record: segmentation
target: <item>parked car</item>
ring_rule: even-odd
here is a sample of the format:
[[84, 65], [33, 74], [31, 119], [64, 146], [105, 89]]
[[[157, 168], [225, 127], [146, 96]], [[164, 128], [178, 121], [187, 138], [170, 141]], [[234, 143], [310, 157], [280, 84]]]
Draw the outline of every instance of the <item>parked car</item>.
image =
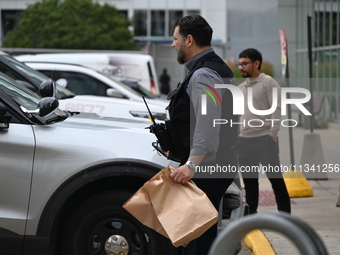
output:
[[[57, 84], [56, 87], [56, 96], [59, 100], [59, 107], [63, 110], [87, 112], [105, 114], [106, 116], [125, 117], [139, 117], [148, 118], [149, 114], [144, 103], [121, 99], [95, 96], [77, 95], [71, 91]], [[3, 52], [0, 52], [0, 71], [6, 74], [17, 81], [18, 81], [33, 91], [37, 93], [41, 83], [49, 78], [43, 74], [31, 68], [7, 54]], [[159, 120], [165, 120], [165, 109], [161, 106], [155, 105], [151, 102], [148, 102], [151, 111], [155, 118]]]
[[139, 83], [148, 91], [158, 96], [160, 92], [158, 84], [158, 78], [155, 70], [153, 57], [151, 55], [136, 53], [54, 53], [48, 54], [24, 55], [18, 57], [19, 61], [29, 62], [27, 61], [40, 62], [53, 62], [77, 64], [89, 67], [100, 72], [118, 76], [124, 76], [138, 79]]
[[[169, 240], [143, 225], [122, 208], [122, 204], [128, 199], [149, 179], [158, 171], [169, 164], [173, 164], [154, 150], [151, 143], [155, 140], [153, 134], [144, 128], [148, 121], [140, 118], [121, 118], [97, 116], [89, 113], [74, 114], [58, 109], [58, 101], [54, 96], [54, 82], [43, 82], [38, 93], [45, 97], [40, 98], [37, 94], [0, 72], [0, 185], [2, 192], [0, 192], [0, 255], [69, 255], [120, 254], [153, 255], [157, 254], [172, 255], [178, 254]], [[240, 189], [238, 193], [230, 192], [239, 205], [235, 208], [235, 200], [229, 205], [221, 205], [222, 215], [235, 215], [229, 212], [241, 212], [243, 208]], [[228, 190], [222, 204], [230, 201]]]
[[83, 113], [72, 116], [56, 107], [58, 101], [52, 97], [40, 98], [33, 92], [0, 73], [0, 169], [1, 173], [0, 184], [1, 189], [0, 198], [0, 254], [45, 254], [105, 254], [105, 244], [113, 244], [113, 239], [117, 238], [126, 243], [125, 247], [116, 246], [111, 252], [118, 254], [122, 252], [132, 254], [176, 254], [167, 239], [146, 228], [120, 207], [144, 182], [169, 163], [167, 159], [156, 152], [151, 145], [155, 137], [144, 128], [149, 121], [138, 118], [97, 118], [94, 114]]
[[[77, 95], [87, 95], [106, 96], [127, 99], [132, 101], [143, 102], [142, 95], [120, 82], [111, 78], [111, 74], [105, 74], [84, 66], [76, 64], [62, 63], [36, 62], [29, 62], [23, 61], [26, 65], [45, 74], [47, 76], [58, 82], [58, 81], [62, 80], [66, 87]], [[168, 104], [167, 100], [159, 98], [147, 98], [148, 103], [161, 106], [165, 109]], [[20, 62], [21, 58], [17, 57]]]

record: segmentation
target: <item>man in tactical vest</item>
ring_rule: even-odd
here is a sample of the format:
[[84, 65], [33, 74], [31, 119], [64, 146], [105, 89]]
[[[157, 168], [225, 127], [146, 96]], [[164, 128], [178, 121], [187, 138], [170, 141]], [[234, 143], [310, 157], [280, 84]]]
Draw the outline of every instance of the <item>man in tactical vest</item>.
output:
[[[232, 182], [237, 172], [237, 160], [234, 148], [236, 144], [238, 133], [238, 124], [231, 125], [238, 121], [238, 117], [233, 115], [232, 95], [228, 89], [220, 88], [214, 84], [234, 84], [234, 77], [230, 68], [211, 48], [212, 29], [205, 19], [198, 15], [190, 15], [182, 18], [175, 24], [172, 46], [176, 49], [178, 62], [185, 65], [188, 70], [188, 74], [175, 90], [169, 93], [168, 97], [171, 101], [167, 109], [169, 118], [165, 123], [172, 143], [169, 153], [169, 158], [177, 159], [182, 165], [174, 171], [171, 176], [175, 182], [185, 184], [192, 178], [199, 188], [205, 192], [217, 210], [224, 193]], [[217, 224], [191, 243], [183, 249], [183, 254], [198, 255], [207, 255], [210, 247], [217, 233]], [[224, 125], [214, 125], [215, 120], [226, 120]], [[207, 172], [207, 169], [223, 169], [223, 172]], [[227, 169], [233, 169], [233, 171], [224, 171]]]

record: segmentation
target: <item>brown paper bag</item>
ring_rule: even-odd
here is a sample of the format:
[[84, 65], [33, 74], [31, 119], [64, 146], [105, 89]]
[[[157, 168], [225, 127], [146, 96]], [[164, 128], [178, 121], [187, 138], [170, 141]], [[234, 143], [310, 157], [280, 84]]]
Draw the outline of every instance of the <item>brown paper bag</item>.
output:
[[160, 222], [159, 221], [150, 200], [148, 192], [143, 185], [128, 201], [127, 200], [123, 206], [123, 208], [124, 208], [137, 219], [146, 226], [154, 230], [168, 238], [169, 238]]
[[128, 211], [142, 223], [163, 235], [169, 238], [175, 247], [185, 246], [191, 241], [201, 235], [213, 225], [217, 222], [218, 213], [204, 192], [201, 190], [191, 181], [184, 185], [175, 183], [170, 178], [171, 166], [163, 169], [141, 187], [123, 206]]

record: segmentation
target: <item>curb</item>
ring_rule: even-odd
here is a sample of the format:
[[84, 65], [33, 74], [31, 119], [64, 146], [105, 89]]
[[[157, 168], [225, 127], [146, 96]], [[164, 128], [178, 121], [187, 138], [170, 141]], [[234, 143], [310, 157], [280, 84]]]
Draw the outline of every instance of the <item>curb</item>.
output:
[[308, 197], [313, 196], [313, 190], [311, 186], [307, 180], [303, 175], [301, 172], [293, 171], [292, 170], [289, 172], [287, 172], [283, 174], [284, 179], [287, 189], [290, 198], [299, 197]]
[[[291, 171], [283, 174], [284, 179], [287, 189], [290, 198], [299, 197], [308, 197], [313, 196], [313, 190], [311, 186], [307, 180], [301, 172]], [[265, 235], [261, 230], [253, 230], [245, 236], [243, 241], [246, 245], [251, 251], [253, 255], [276, 255], [274, 250], [269, 241]]]
[[261, 230], [253, 230], [244, 237], [244, 242], [249, 249], [250, 249], [253, 255], [276, 255], [276, 254], [267, 238], [266, 237]]

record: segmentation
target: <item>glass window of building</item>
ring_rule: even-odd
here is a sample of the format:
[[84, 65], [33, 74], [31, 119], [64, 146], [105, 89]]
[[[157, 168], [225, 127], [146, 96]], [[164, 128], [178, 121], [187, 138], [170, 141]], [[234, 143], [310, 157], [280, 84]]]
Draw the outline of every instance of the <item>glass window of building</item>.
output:
[[339, 17], [340, 7], [339, 2], [335, 1], [315, 1], [315, 12], [314, 16], [316, 37], [316, 46], [328, 46], [335, 45], [339, 44], [339, 34], [340, 30], [339, 25]]
[[188, 10], [186, 15], [199, 15], [200, 13], [200, 11], [198, 10]]
[[145, 10], [135, 10], [134, 13], [134, 32], [135, 36], [147, 36], [147, 11]]
[[151, 35], [154, 36], [164, 36], [165, 34], [165, 11], [155, 10], [153, 11], [151, 11]]
[[14, 29], [18, 21], [19, 17], [22, 12], [21, 10], [19, 11], [2, 10], [1, 13], [1, 22], [2, 26], [1, 29], [2, 33], [2, 37], [3, 37], [10, 31]]
[[168, 22], [169, 26], [168, 28], [169, 34], [167, 35], [172, 37], [174, 29], [174, 26], [177, 20], [179, 20], [182, 16], [183, 18], [183, 11], [179, 10], [173, 10], [169, 11], [169, 24]]

